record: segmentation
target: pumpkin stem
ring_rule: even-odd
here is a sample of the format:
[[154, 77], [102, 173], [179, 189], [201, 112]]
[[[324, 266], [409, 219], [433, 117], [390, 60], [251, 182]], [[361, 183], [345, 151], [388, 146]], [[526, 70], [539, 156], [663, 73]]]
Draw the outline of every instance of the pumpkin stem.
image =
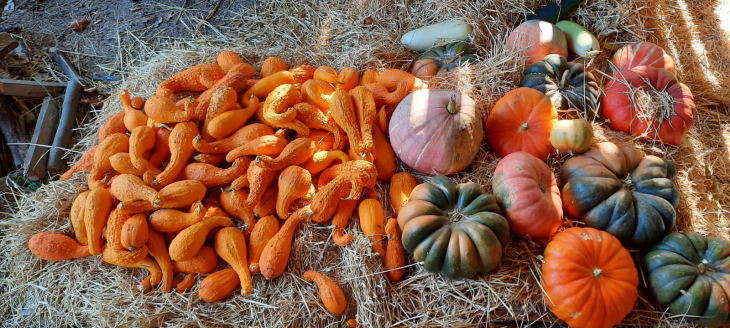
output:
[[598, 268], [594, 268], [593, 271], [593, 276], [596, 278], [600, 278], [602, 274], [602, 269]]
[[703, 259], [701, 264], [700, 262], [699, 266], [698, 264], [698, 268], [701, 274], [705, 274], [708, 271], [709, 267], [709, 262], [705, 259]]
[[449, 113], [451, 114], [455, 114], [459, 112], [459, 108], [456, 102], [456, 94], [452, 94], [450, 98], [446, 108]]
[[523, 132], [527, 130], [528, 128], [529, 127], [527, 122], [524, 123], [519, 127], [518, 132]]
[[558, 89], [563, 89], [564, 86], [567, 80], [568, 75], [569, 71], [567, 70], [565, 71], [564, 71], [558, 86], [560, 88]]
[[451, 58], [445, 61], [444, 62], [445, 66], [446, 65], [450, 64], [459, 59], [464, 52], [465, 51], [462, 51], [456, 54]]

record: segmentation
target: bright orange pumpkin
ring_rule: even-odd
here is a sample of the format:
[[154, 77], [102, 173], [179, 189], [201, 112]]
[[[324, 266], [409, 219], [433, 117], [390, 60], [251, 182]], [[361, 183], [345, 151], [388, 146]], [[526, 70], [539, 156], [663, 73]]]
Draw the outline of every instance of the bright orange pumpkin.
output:
[[509, 92], [496, 103], [490, 113], [486, 124], [487, 138], [491, 146], [503, 157], [515, 152], [526, 152], [544, 161], [554, 149], [549, 140], [552, 127], [558, 120], [557, 111], [551, 100], [540, 91], [526, 87], [522, 87]]
[[556, 232], [562, 223], [563, 215], [561, 195], [554, 175], [546, 163], [525, 152], [516, 152], [507, 156], [500, 161], [495, 170], [492, 182], [494, 195], [503, 211], [503, 215], [508, 219], [510, 229], [517, 235], [528, 236], [533, 239], [546, 239]]
[[590, 228], [580, 228], [574, 227], [559, 233], [547, 246], [544, 253], [544, 263], [542, 267], [543, 288], [545, 292], [545, 300], [556, 316], [572, 327], [608, 328], [618, 324], [631, 311], [638, 296], [638, 274], [631, 256], [618, 239], [605, 232]]

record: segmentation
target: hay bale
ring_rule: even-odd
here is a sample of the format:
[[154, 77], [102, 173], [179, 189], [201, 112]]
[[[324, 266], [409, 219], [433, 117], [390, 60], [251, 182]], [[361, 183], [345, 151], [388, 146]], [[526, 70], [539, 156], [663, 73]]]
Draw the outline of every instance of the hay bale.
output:
[[[356, 219], [348, 231], [357, 237], [352, 245], [343, 248], [333, 245], [329, 226], [304, 224], [295, 235], [290, 264], [285, 274], [271, 282], [254, 275], [254, 294], [246, 299], [236, 294], [223, 303], [203, 304], [197, 296], [198, 283], [191, 293], [138, 293], [135, 288], [144, 272], [109, 265], [95, 258], [53, 263], [33, 257], [25, 245], [32, 234], [41, 231], [71, 232], [68, 216], [71, 202], [86, 184], [83, 176], [68, 181], [51, 183], [32, 194], [9, 194], [17, 203], [0, 228], [0, 310], [7, 323], [18, 326], [202, 326], [314, 327], [339, 326], [352, 316], [366, 327], [410, 326], [439, 327], [470, 326], [508, 319], [523, 323], [532, 320], [554, 320], [542, 297], [540, 270], [543, 245], [513, 236], [498, 271], [469, 280], [450, 281], [424, 271], [418, 263], [410, 263], [405, 280], [391, 285], [382, 274], [381, 260], [371, 252], [367, 238], [360, 233]], [[219, 50], [228, 49], [239, 53], [258, 68], [267, 56], [280, 56], [291, 66], [307, 63], [317, 65], [410, 69], [411, 60], [417, 57], [397, 45], [400, 35], [409, 29], [451, 18], [463, 18], [474, 23], [474, 38], [481, 61], [433, 81], [435, 86], [461, 89], [475, 99], [485, 118], [497, 99], [516, 86], [525, 64], [504, 49], [511, 27], [544, 1], [457, 0], [444, 2], [410, 2], [403, 4], [375, 1], [299, 1], [294, 4], [284, 1], [268, 1], [240, 14], [228, 26], [216, 28], [217, 33], [180, 42], [146, 60], [149, 50], [135, 43], [125, 50], [126, 62], [138, 63], [140, 67], [127, 67], [126, 86], [134, 95], [151, 96], [159, 82], [190, 65], [213, 61]], [[678, 170], [677, 183], [681, 193], [676, 229], [726, 237], [730, 229], [727, 218], [728, 197], [720, 183], [729, 181], [730, 117], [719, 112], [729, 104], [715, 101], [726, 98], [695, 76], [680, 70], [680, 78], [695, 92], [698, 110], [695, 126], [679, 147], [644, 142], [607, 128], [603, 121], [594, 123], [597, 140], [631, 143], [647, 153], [673, 159]], [[676, 8], [638, 0], [594, 0], [580, 6], [571, 19], [591, 30], [603, 44], [603, 53], [587, 63], [590, 69], [603, 69], [613, 49], [627, 42], [653, 40], [666, 48], [666, 37], [652, 34], [662, 10]], [[345, 291], [349, 302], [345, 315], [332, 317], [319, 304], [314, 286], [299, 277], [308, 268], [328, 273]], [[685, 326], [687, 322], [664, 312], [642, 288], [634, 311], [623, 321], [626, 326]], [[453, 177], [459, 181], [472, 180], [491, 192], [491, 173], [500, 159], [485, 142], [472, 166]], [[104, 120], [121, 109], [117, 95], [110, 98], [94, 121], [83, 127], [83, 136], [74, 149], [85, 150], [96, 142], [96, 131]], [[555, 170], [569, 155], [552, 155], [548, 162]], [[386, 184], [377, 185], [381, 203], [388, 204]], [[692, 56], [677, 58], [686, 67], [692, 66]], [[373, 17], [375, 24], [364, 24], [365, 17]], [[579, 224], [565, 220], [565, 227]], [[394, 215], [388, 205], [385, 216]], [[420, 181], [428, 176], [415, 174]], [[400, 163], [400, 170], [410, 170]]]

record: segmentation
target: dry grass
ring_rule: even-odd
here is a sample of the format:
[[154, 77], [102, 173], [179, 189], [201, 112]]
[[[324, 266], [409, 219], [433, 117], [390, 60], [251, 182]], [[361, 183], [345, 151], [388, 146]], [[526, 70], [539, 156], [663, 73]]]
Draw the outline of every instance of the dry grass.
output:
[[[201, 303], [196, 292], [140, 295], [135, 288], [144, 273], [108, 265], [95, 258], [55, 263], [35, 259], [25, 246], [30, 235], [39, 231], [69, 232], [68, 213], [72, 199], [80, 192], [86, 178], [79, 177], [71, 181], [50, 183], [31, 195], [11, 194], [17, 204], [3, 225], [0, 240], [0, 274], [5, 278], [0, 284], [0, 312], [9, 326], [190, 326], [341, 327], [347, 318], [354, 317], [366, 327], [411, 326], [436, 327], [468, 327], [506, 319], [515, 320], [518, 326], [529, 326], [531, 320], [554, 320], [542, 298], [540, 269], [543, 244], [513, 236], [499, 270], [475, 279], [451, 281], [424, 271], [417, 262], [409, 267], [404, 281], [392, 285], [384, 278], [380, 259], [373, 255], [355, 220], [350, 227], [356, 238], [352, 245], [341, 249], [332, 243], [329, 225], [304, 225], [296, 234], [288, 272], [271, 282], [258, 275], [254, 277], [254, 294], [246, 299], [237, 294], [224, 302], [213, 304]], [[432, 82], [437, 86], [458, 88], [474, 98], [484, 116], [500, 97], [516, 86], [525, 64], [505, 50], [506, 37], [518, 20], [543, 1], [454, 0], [446, 1], [398, 2], [357, 0], [324, 2], [308, 1], [267, 1], [254, 9], [236, 14], [225, 26], [211, 26], [205, 21], [188, 21], [194, 38], [174, 41], [170, 49], [159, 51], [147, 48], [142, 40], [122, 44], [118, 61], [127, 73], [126, 86], [134, 94], [150, 96], [160, 81], [190, 65], [212, 61], [221, 49], [234, 50], [258, 67], [267, 56], [280, 56], [290, 65], [306, 64], [319, 65], [409, 69], [414, 55], [397, 46], [400, 35], [411, 28], [449, 18], [464, 18], [475, 23], [474, 41], [482, 61], [449, 74]], [[730, 118], [718, 111], [719, 91], [682, 70], [679, 77], [695, 92], [698, 109], [695, 125], [684, 142], [677, 147], [642, 141], [608, 129], [600, 118], [594, 124], [597, 140], [632, 143], [647, 153], [673, 159], [678, 169], [677, 182], [682, 198], [678, 208], [677, 230], [694, 231], [713, 236], [726, 236], [730, 231], [727, 207], [728, 197], [723, 184], [729, 181]], [[579, 8], [572, 19], [595, 32], [605, 49], [586, 65], [591, 69], [603, 69], [612, 49], [631, 41], [663, 39], [657, 33], [660, 11], [654, 1], [593, 0]], [[332, 318], [319, 304], [315, 287], [299, 278], [305, 270], [322, 270], [344, 288], [349, 303], [345, 315]], [[625, 326], [684, 326], [687, 322], [662, 311], [642, 286], [635, 309], [624, 321]], [[473, 180], [491, 192], [491, 175], [499, 159], [485, 142], [474, 163], [465, 171], [454, 176], [459, 181]], [[83, 150], [95, 143], [99, 124], [120, 107], [117, 96], [112, 96], [94, 121], [82, 128], [84, 137], [74, 149]], [[556, 153], [547, 161], [555, 169], [570, 156]], [[387, 184], [378, 184], [380, 201], [387, 204]], [[363, 19], [371, 16], [376, 24], [365, 25]], [[386, 216], [393, 216], [392, 209], [386, 208]], [[602, 85], [606, 77], [596, 75]], [[415, 174], [420, 181], [428, 176]], [[577, 224], [566, 220], [565, 227]]]

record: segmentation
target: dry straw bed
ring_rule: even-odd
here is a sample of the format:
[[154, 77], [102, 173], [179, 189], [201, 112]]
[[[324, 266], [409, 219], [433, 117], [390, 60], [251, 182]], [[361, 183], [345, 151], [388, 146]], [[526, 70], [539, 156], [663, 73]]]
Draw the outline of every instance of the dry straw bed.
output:
[[[33, 257], [26, 247], [29, 236], [40, 231], [71, 232], [68, 215], [72, 200], [86, 183], [84, 175], [70, 181], [49, 183], [33, 194], [8, 194], [16, 203], [0, 227], [0, 276], [0, 312], [9, 326], [121, 326], [125, 327], [178, 326], [343, 327], [345, 319], [353, 317], [365, 327], [411, 326], [438, 327], [466, 327], [508, 319], [523, 327], [535, 321], [555, 322], [542, 297], [540, 269], [544, 245], [513, 236], [499, 270], [470, 280], [450, 281], [424, 271], [418, 263], [410, 263], [405, 280], [391, 285], [382, 274], [381, 259], [373, 254], [355, 219], [350, 228], [357, 238], [350, 247], [338, 247], [332, 243], [329, 226], [305, 224], [296, 232], [288, 272], [271, 282], [256, 274], [253, 295], [246, 298], [236, 294], [224, 302], [207, 304], [197, 298], [197, 287], [189, 293], [140, 293], [135, 289], [144, 272], [111, 266], [96, 258], [53, 263]], [[415, 56], [398, 46], [399, 36], [409, 29], [451, 18], [461, 18], [474, 24], [474, 41], [482, 60], [435, 81], [436, 86], [460, 89], [475, 98], [484, 117], [499, 98], [516, 86], [525, 65], [504, 49], [508, 33], [528, 13], [547, 1], [456, 0], [448, 1], [295, 1], [269, 1], [238, 13], [224, 26], [210, 26], [200, 23], [210, 33], [179, 42], [171, 49], [154, 54], [141, 42], [122, 47], [118, 60], [127, 73], [125, 86], [135, 95], [150, 96], [159, 82], [190, 65], [213, 61], [217, 52], [229, 48], [257, 66], [268, 56], [280, 56], [291, 66], [303, 64], [364, 68], [409, 68]], [[593, 32], [603, 44], [602, 53], [588, 64], [591, 69], [606, 69], [606, 60], [615, 48], [629, 42], [648, 40], [660, 44], [678, 61], [679, 78], [693, 90], [698, 110], [694, 128], [678, 147], [642, 142], [607, 128], [603, 120], [594, 121], [597, 139], [632, 143], [647, 153], [673, 159], [679, 173], [676, 181], [681, 192], [677, 229], [715, 236], [728, 236], [728, 198], [722, 184], [729, 181], [730, 118], [728, 114], [730, 96], [720, 88], [729, 85], [727, 51], [708, 60], [690, 46], [693, 36], [700, 34], [699, 44], [711, 51], [727, 49], [728, 38], [720, 28], [696, 24], [718, 24], [709, 5], [699, 7], [687, 1], [591, 0], [580, 6], [570, 18]], [[315, 286], [299, 278], [303, 272], [312, 268], [331, 276], [345, 291], [349, 303], [344, 315], [332, 318], [318, 302]], [[639, 301], [623, 323], [627, 326], [688, 326], [684, 319], [664, 312], [650, 297], [642, 275]], [[491, 192], [491, 175], [499, 159], [485, 142], [475, 162], [467, 170], [454, 176], [459, 181], [473, 180]], [[119, 98], [114, 96], [84, 129], [76, 150], [83, 151], [96, 142], [96, 130], [107, 117], [120, 110]], [[556, 170], [569, 156], [556, 154], [548, 162]], [[381, 203], [387, 204], [387, 183], [378, 186]], [[707, 79], [706, 61], [720, 73]], [[128, 63], [140, 63], [142, 58], [153, 58], [132, 68]], [[366, 17], [372, 17], [374, 24], [365, 24]], [[602, 84], [608, 78], [596, 73]], [[428, 176], [415, 174], [421, 182]], [[578, 225], [567, 220], [563, 226]], [[690, 23], [693, 16], [704, 18]], [[632, 252], [637, 262], [641, 254]]]

